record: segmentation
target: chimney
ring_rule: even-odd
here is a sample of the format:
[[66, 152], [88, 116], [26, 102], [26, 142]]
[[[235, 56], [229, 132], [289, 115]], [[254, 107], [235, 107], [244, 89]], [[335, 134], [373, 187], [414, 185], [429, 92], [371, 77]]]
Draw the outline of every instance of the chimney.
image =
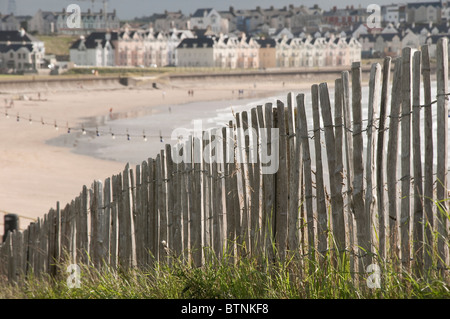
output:
[[234, 15], [235, 10], [234, 12], [234, 8], [235, 7], [231, 6], [229, 8], [230, 13], [233, 13]]
[[25, 36], [25, 31], [22, 27], [19, 32], [20, 32], [20, 36], [23, 37]]

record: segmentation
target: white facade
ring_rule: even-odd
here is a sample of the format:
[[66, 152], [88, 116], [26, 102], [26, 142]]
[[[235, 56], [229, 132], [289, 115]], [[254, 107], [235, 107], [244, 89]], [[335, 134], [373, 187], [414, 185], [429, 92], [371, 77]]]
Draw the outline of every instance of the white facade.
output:
[[285, 38], [277, 40], [276, 49], [276, 63], [277, 67], [285, 68], [290, 67], [319, 67], [345, 65], [349, 65], [353, 62], [361, 60], [361, 44], [355, 38], [333, 37], [328, 38], [322, 37], [307, 37], [302, 39], [298, 38], [289, 39]]
[[226, 37], [222, 35], [218, 37], [207, 37], [190, 39], [186, 39], [181, 42], [177, 49], [178, 62], [178, 66], [185, 67], [202, 67], [239, 68], [259, 68], [259, 44], [251, 38], [241, 37]]
[[222, 33], [226, 35], [229, 31], [229, 23], [228, 19], [222, 17], [219, 12], [214, 9], [207, 8], [209, 9], [198, 9], [193, 15], [190, 20], [191, 29], [206, 29], [210, 28], [213, 33], [218, 34]]
[[84, 66], [106, 67], [115, 65], [115, 48], [111, 42], [111, 38], [107, 34], [104, 39], [98, 39], [90, 40], [89, 38], [87, 42], [83, 36], [70, 48], [70, 59], [75, 65]]
[[4, 72], [17, 72], [36, 71], [45, 67], [44, 63], [45, 49], [44, 43], [31, 36], [22, 29], [19, 31], [0, 31], [0, 68]]

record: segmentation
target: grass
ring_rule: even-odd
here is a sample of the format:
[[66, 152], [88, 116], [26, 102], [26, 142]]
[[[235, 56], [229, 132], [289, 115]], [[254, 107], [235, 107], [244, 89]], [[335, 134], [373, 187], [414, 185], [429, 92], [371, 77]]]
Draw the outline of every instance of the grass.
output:
[[60, 35], [56, 36], [54, 35], [50, 36], [42, 35], [38, 35], [37, 38], [44, 42], [46, 54], [52, 54], [60, 56], [67, 56], [70, 54], [69, 50], [72, 43], [78, 39], [78, 36], [64, 35]]
[[15, 284], [0, 283], [3, 288], [0, 292], [0, 298], [25, 299], [299, 299], [409, 299], [450, 298], [450, 287], [448, 278], [436, 271], [431, 272], [422, 278], [417, 277], [405, 271], [398, 273], [391, 264], [378, 262], [381, 270], [381, 287], [377, 289], [368, 288], [366, 281], [371, 274], [352, 275], [350, 271], [348, 255], [344, 254], [339, 258], [328, 254], [315, 260], [291, 257], [282, 262], [269, 262], [268, 258], [246, 257], [233, 262], [230, 255], [226, 255], [220, 261], [209, 249], [205, 249], [205, 264], [201, 267], [196, 267], [179, 258], [170, 258], [170, 266], [166, 263], [160, 263], [145, 269], [113, 270], [107, 266], [99, 269], [86, 265], [80, 265], [80, 288], [70, 288], [67, 283], [66, 266], [60, 266], [60, 275], [54, 278], [45, 275], [38, 279], [31, 276], [26, 280]]
[[[203, 248], [203, 262], [201, 267], [197, 267], [182, 257], [177, 257], [169, 251], [167, 259], [147, 267], [124, 269], [113, 269], [105, 265], [96, 268], [92, 265], [80, 265], [79, 287], [71, 288], [68, 281], [70, 275], [67, 271], [68, 264], [58, 264], [58, 275], [51, 277], [47, 274], [37, 277], [31, 274], [15, 283], [10, 283], [0, 276], [0, 299], [450, 299], [450, 266], [440, 259], [436, 243], [441, 242], [448, 251], [450, 247], [449, 239], [433, 230], [433, 245], [427, 245], [425, 251], [430, 255], [431, 263], [425, 273], [417, 271], [412, 260], [410, 269], [403, 268], [401, 261], [391, 257], [390, 248], [386, 253], [386, 259], [380, 258], [378, 252], [374, 252], [369, 260], [356, 257], [352, 258], [349, 251], [336, 254], [336, 246], [332, 245], [324, 254], [315, 253], [302, 255], [288, 251], [284, 260], [278, 259], [275, 244], [263, 254], [252, 256], [246, 254], [245, 244], [234, 244], [243, 257], [238, 257], [225, 249], [219, 259], [211, 248]], [[438, 212], [446, 221], [450, 221], [450, 214], [443, 210], [439, 202], [435, 202]], [[361, 272], [356, 272], [353, 267], [358, 267], [359, 261], [365, 261]], [[328, 243], [335, 243], [332, 232], [328, 232]], [[369, 263], [376, 265], [378, 271], [366, 269]], [[377, 283], [376, 276], [379, 280], [379, 286], [374, 288], [370, 284]], [[424, 223], [425, 229], [431, 225]]]

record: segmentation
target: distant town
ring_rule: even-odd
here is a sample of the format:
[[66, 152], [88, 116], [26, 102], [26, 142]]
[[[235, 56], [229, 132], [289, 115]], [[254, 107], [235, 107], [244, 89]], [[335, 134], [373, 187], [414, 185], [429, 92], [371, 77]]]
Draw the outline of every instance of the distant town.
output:
[[[304, 68], [334, 67], [351, 65], [356, 60], [399, 56], [403, 47], [419, 48], [426, 43], [433, 59], [437, 40], [442, 37], [448, 37], [450, 30], [450, 1], [431, 2], [416, 2], [379, 6], [378, 10], [360, 6], [334, 7], [327, 11], [316, 5], [311, 7], [290, 5], [280, 8], [273, 6], [266, 8], [259, 7], [240, 10], [231, 7], [225, 11], [208, 8], [199, 8], [193, 14], [187, 15], [180, 11], [172, 12], [167, 11], [126, 21], [120, 19], [120, 12], [106, 8], [98, 10], [91, 9], [79, 13], [63, 8], [59, 11], [40, 10], [32, 16], [17, 16], [12, 12], [0, 14], [0, 73], [21, 74], [31, 73], [44, 74], [50, 73], [57, 74], [72, 67], [192, 67], [235, 69]], [[68, 21], [79, 18], [79, 25], [73, 28]], [[51, 38], [60, 41], [58, 51], [53, 43], [50, 47]]]

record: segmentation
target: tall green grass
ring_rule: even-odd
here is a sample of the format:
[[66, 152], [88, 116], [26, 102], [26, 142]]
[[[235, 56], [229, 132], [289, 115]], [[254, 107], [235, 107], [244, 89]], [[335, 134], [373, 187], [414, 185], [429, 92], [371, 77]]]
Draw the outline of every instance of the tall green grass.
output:
[[[220, 259], [211, 248], [203, 248], [204, 261], [201, 267], [197, 267], [182, 257], [177, 257], [169, 252], [167, 259], [146, 268], [114, 269], [107, 266], [96, 268], [91, 265], [80, 265], [80, 288], [69, 288], [67, 280], [68, 276], [66, 264], [57, 265], [59, 270], [56, 278], [45, 275], [35, 278], [31, 273], [26, 279], [12, 284], [0, 277], [0, 298], [41, 299], [298, 299], [401, 299], [450, 298], [450, 267], [440, 259], [436, 245], [437, 240], [441, 234], [433, 231], [433, 244], [423, 251], [431, 255], [431, 266], [424, 271], [416, 271], [412, 261], [410, 269], [403, 269], [400, 260], [391, 259], [389, 248], [385, 259], [381, 259], [376, 251], [372, 253], [370, 263], [375, 264], [379, 267], [380, 288], [370, 288], [368, 284], [375, 274], [366, 272], [368, 265], [364, 265], [360, 272], [352, 271], [351, 258], [357, 266], [359, 258], [348, 251], [336, 253], [337, 249], [333, 245], [323, 254], [316, 252], [302, 255], [298, 252], [288, 252], [284, 260], [277, 259], [276, 246], [272, 244], [273, 251], [269, 254], [251, 255], [245, 254], [245, 247], [239, 247], [243, 257], [237, 257], [235, 253], [224, 249]], [[438, 212], [450, 221], [449, 211], [443, 211], [437, 202]], [[450, 246], [448, 238], [443, 238], [447, 250]], [[329, 231], [329, 243], [334, 243], [332, 233]], [[429, 227], [427, 222], [424, 227]]]
[[160, 263], [146, 269], [113, 270], [106, 266], [100, 269], [81, 264], [80, 288], [69, 288], [67, 281], [68, 274], [65, 266], [60, 265], [60, 274], [55, 279], [45, 275], [38, 278], [30, 277], [15, 284], [1, 283], [0, 298], [41, 299], [205, 299], [292, 299], [296, 298], [329, 299], [403, 298], [450, 298], [450, 290], [449, 279], [442, 272], [434, 271], [421, 278], [408, 272], [396, 272], [392, 264], [379, 262], [381, 283], [381, 288], [368, 288], [366, 281], [370, 274], [350, 273], [348, 253], [337, 257], [327, 253], [315, 260], [293, 256], [284, 261], [271, 261], [257, 257], [244, 257], [232, 263], [232, 256], [224, 256], [220, 261], [210, 250], [205, 249], [205, 264], [200, 268], [177, 258], [171, 258], [169, 263]]

